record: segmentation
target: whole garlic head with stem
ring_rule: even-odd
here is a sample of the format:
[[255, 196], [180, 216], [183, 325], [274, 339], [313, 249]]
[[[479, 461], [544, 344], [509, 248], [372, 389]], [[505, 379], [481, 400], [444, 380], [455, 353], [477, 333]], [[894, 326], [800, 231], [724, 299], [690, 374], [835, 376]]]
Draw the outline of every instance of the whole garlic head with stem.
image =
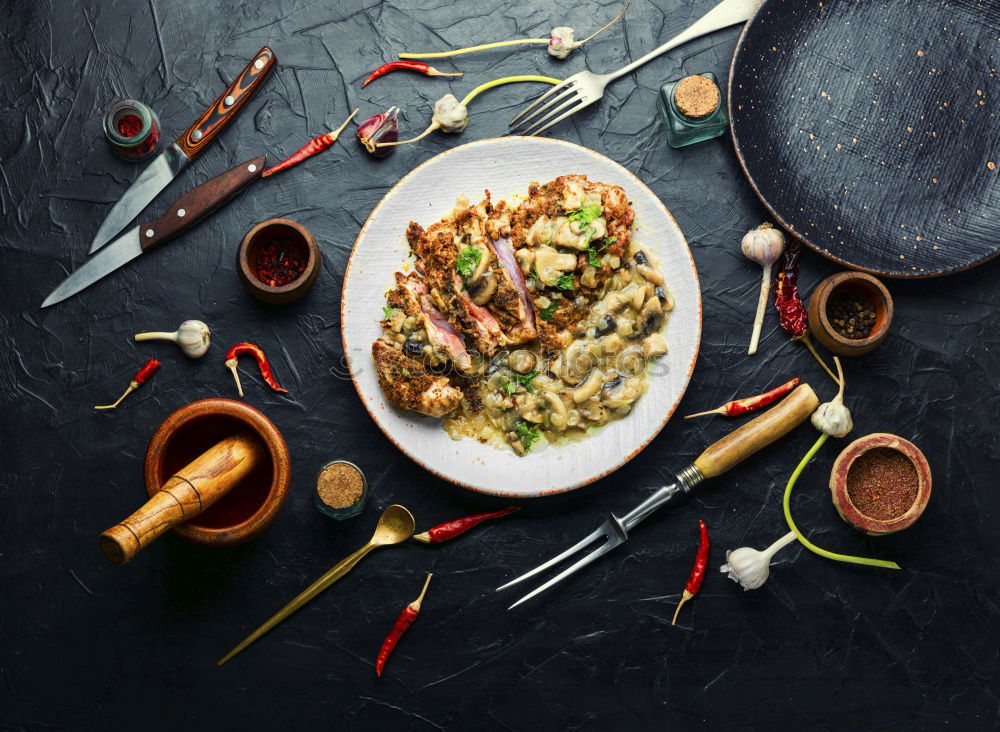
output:
[[579, 45], [575, 43], [575, 35], [572, 27], [557, 27], [552, 29], [547, 49], [549, 54], [554, 57], [560, 59], [566, 59], [574, 49]]
[[757, 349], [771, 285], [771, 274], [773, 265], [785, 251], [785, 239], [783, 233], [767, 221], [743, 235], [741, 242], [741, 250], [746, 257], [761, 265], [762, 269], [761, 285], [750, 344], [748, 350], [748, 355], [753, 355]]
[[468, 108], [458, 100], [453, 94], [448, 93], [435, 102], [432, 118], [432, 124], [436, 124], [438, 128], [447, 133], [454, 133], [463, 131], [468, 124]]
[[211, 334], [209, 327], [203, 322], [199, 320], [188, 320], [183, 322], [175, 332], [150, 332], [135, 334], [135, 341], [160, 340], [169, 340], [175, 342], [181, 349], [185, 355], [191, 358], [200, 358], [207, 352], [210, 346]]
[[742, 586], [744, 590], [758, 589], [765, 583], [769, 576], [769, 567], [771, 559], [777, 552], [796, 539], [795, 532], [789, 532], [766, 549], [761, 551], [748, 547], [727, 551], [726, 558], [728, 562], [720, 567], [720, 571]]
[[846, 436], [853, 428], [853, 423], [850, 411], [843, 403], [845, 381], [841, 364], [838, 357], [834, 356], [838, 376], [839, 388], [837, 395], [829, 402], [821, 404], [811, 416], [811, 422], [815, 428], [827, 435], [839, 438]]

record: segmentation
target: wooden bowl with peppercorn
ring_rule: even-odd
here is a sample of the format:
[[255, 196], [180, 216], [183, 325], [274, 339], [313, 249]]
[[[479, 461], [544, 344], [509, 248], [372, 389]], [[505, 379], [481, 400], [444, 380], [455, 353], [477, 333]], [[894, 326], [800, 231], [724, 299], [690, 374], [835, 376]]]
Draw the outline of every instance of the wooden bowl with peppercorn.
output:
[[885, 433], [873, 433], [857, 439], [846, 447], [837, 458], [831, 471], [830, 488], [834, 505], [842, 518], [856, 529], [873, 536], [897, 532], [912, 525], [924, 512], [931, 494], [932, 484], [929, 465], [923, 453], [912, 443], [900, 437]]
[[811, 295], [808, 308], [810, 329], [816, 340], [829, 350], [842, 356], [858, 356], [869, 352], [883, 342], [888, 334], [894, 311], [892, 298], [886, 287], [876, 278], [866, 273], [849, 271], [833, 275], [820, 282]]
[[237, 263], [240, 279], [251, 296], [260, 301], [272, 304], [283, 304], [297, 300], [310, 289], [318, 277], [322, 263], [322, 254], [311, 232], [296, 222], [287, 219], [273, 218], [262, 222], [253, 227], [244, 237], [238, 250]]

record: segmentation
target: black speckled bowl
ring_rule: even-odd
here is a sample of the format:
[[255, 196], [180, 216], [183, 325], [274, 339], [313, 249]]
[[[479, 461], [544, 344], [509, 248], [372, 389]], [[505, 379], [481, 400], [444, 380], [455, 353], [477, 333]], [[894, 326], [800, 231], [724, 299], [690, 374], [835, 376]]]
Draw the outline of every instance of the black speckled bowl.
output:
[[845, 265], [877, 274], [899, 277], [929, 277], [968, 268], [995, 256], [1000, 249], [997, 212], [1000, 207], [1000, 121], [996, 115], [1000, 92], [996, 46], [1000, 19], [1000, 3], [941, 0], [765, 0], [741, 35], [731, 67], [728, 101], [735, 150], [753, 189], [780, 224], [818, 252]]

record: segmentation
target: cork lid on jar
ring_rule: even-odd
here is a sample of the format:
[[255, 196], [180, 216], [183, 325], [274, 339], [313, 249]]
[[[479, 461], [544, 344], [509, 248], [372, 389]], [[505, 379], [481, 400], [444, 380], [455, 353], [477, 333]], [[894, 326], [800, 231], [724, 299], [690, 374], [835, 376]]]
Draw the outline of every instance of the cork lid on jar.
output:
[[683, 78], [677, 85], [674, 92], [674, 101], [679, 111], [689, 118], [698, 119], [709, 116], [718, 108], [720, 101], [720, 94], [717, 85], [710, 79], [704, 76], [694, 75]]

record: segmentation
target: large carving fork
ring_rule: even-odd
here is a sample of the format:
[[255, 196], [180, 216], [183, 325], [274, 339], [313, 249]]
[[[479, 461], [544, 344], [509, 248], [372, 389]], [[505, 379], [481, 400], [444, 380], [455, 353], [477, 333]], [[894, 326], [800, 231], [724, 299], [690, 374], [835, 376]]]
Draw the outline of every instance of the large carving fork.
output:
[[727, 435], [706, 449], [692, 464], [678, 473], [676, 482], [658, 489], [623, 517], [613, 515], [596, 530], [577, 544], [532, 570], [496, 590], [501, 591], [543, 572], [590, 547], [596, 547], [573, 564], [510, 606], [511, 609], [548, 589], [596, 560], [627, 540], [631, 530], [660, 507], [681, 495], [685, 495], [704, 480], [722, 474], [743, 460], [786, 434], [806, 420], [820, 404], [810, 385], [802, 383], [780, 403]]

